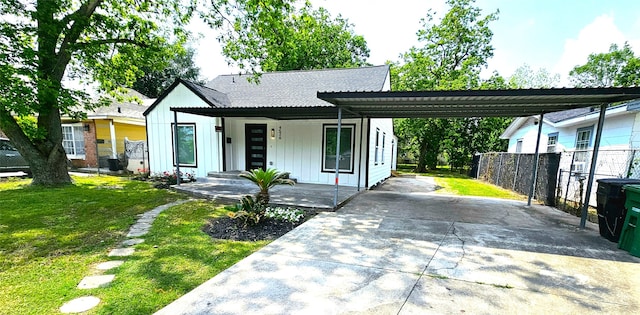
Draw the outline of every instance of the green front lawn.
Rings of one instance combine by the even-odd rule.
[[[466,175],[466,170],[463,175],[458,171],[452,171],[447,168],[439,168],[436,170],[431,170],[425,173],[420,173],[420,175],[433,177],[437,185],[443,188],[437,191],[441,193],[465,196],[474,196],[500,198],[505,199],[524,200],[526,197],[510,190],[472,178]],[[411,173],[415,167],[415,164],[399,164],[398,169],[403,173]]]
[[[458,177],[434,177],[436,184],[444,188],[437,191],[440,193],[444,193],[465,196],[474,196],[521,200],[525,199],[526,197],[515,192],[487,183],[472,178]]]
[[[224,211],[210,202],[195,201],[168,209],[158,217],[144,243],[136,246],[136,254],[127,258],[123,265],[105,273],[117,275],[115,281],[106,288],[83,290],[75,288],[82,278],[96,273],[92,266],[115,258],[106,257],[110,249],[117,247],[139,215],[157,206],[187,197],[173,192],[152,188],[148,183],[107,176],[95,177],[74,177],[76,185],[62,188],[41,188],[28,186],[30,180],[0,181],[0,314],[53,314],[66,302],[83,295],[95,295],[103,301],[90,314],[148,314],[164,306],[267,243],[263,242],[243,242],[215,241],[200,230],[209,216],[224,215]]]

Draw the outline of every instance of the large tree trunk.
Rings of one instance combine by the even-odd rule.
[[[71,179],[68,173],[67,166],[67,157],[61,145],[53,150],[48,157],[44,157],[38,156],[30,160],[30,166],[33,177],[32,185],[56,186],[69,184],[71,183]]]
[[[422,140],[419,147],[419,151],[418,162],[417,166],[415,170],[416,173],[425,173],[426,171],[426,167],[427,157],[426,159],[428,147],[425,139],[422,139]]]

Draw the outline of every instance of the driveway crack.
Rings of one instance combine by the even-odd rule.
[[[452,222],[446,233],[444,235],[433,254],[426,265],[411,289],[405,300],[398,310],[398,314],[401,312],[404,307],[418,285],[420,281],[424,276],[429,266],[436,255],[445,241],[452,228],[454,232],[455,230],[454,226],[455,222]],[[460,239],[458,235],[455,236]]]
[[[457,233],[457,230],[455,226],[455,221],[452,226],[452,230],[451,234],[455,236],[460,242],[461,244],[462,254],[454,266],[450,268],[443,268],[446,269],[452,269],[452,270],[457,268],[462,260],[465,258],[466,253],[465,244],[465,240],[460,237]]]

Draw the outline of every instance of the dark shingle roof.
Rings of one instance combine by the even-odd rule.
[[[544,115],[544,119],[549,121],[553,123],[556,123],[574,118],[585,116],[594,113],[598,113],[600,112],[599,108],[586,107],[584,108],[579,108],[557,112],[548,113]],[[636,106],[640,103],[638,100],[629,102],[613,106],[607,108],[607,111],[618,108],[623,107],[627,107],[627,110],[636,110]]]
[[[291,107],[314,106],[334,106],[317,98],[317,92],[338,91],[382,91],[387,81],[389,66],[382,66],[364,67],[360,68],[278,72],[264,73],[259,77],[259,84],[253,83],[250,75],[225,75],[219,76],[209,82],[206,87],[222,92],[227,95],[231,107]]]
[[[185,80],[181,80],[182,83],[186,85],[186,86],[197,94],[204,98],[206,102],[213,106],[218,107],[226,107],[230,106],[230,102],[228,96],[224,93],[218,91],[214,89],[204,86]]]
[[[588,107],[586,108],[579,108],[562,111],[556,112],[548,113],[544,115],[544,119],[553,122],[551,123],[556,123],[565,120],[585,115],[594,112],[593,108]]]

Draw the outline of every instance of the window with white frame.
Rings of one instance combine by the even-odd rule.
[[[182,166],[197,167],[196,148],[196,126],[192,123],[188,124],[178,124],[177,131],[178,137],[178,147],[177,145],[178,152],[178,157],[179,165]],[[172,124],[172,131],[173,155],[174,165],[176,165],[175,156],[175,150],[176,150],[174,129],[175,124]]]
[[[548,134],[547,149],[547,153],[555,153],[558,139],[558,133],[556,132],[554,133]]]
[[[523,140],[524,139],[518,139],[516,145],[516,151],[514,152],[519,153],[521,153],[522,152]]]
[[[81,124],[62,124],[62,134],[63,138],[62,143],[64,149],[69,159],[85,159],[85,150],[84,135],[83,128]]]
[[[576,135],[576,150],[586,150],[590,147],[591,141],[591,136],[593,128],[593,126],[590,127],[578,128]]]
[[[588,150],[591,145],[591,138],[593,130],[593,126],[579,128],[576,133],[576,141],[573,166],[571,171],[578,171],[583,172],[586,168],[586,163],[588,160]]]
[[[374,164],[377,165],[378,165],[380,159],[379,154],[379,150],[380,148],[379,143],[380,133],[380,129],[378,128],[376,128],[375,147],[374,160]]]
[[[354,169],[354,161],[353,157],[354,147],[355,125],[342,125],[340,132],[340,153],[338,157],[338,162],[340,173],[353,173]],[[337,130],[337,125],[323,125],[323,147],[322,168],[322,172],[335,172],[336,162]]]

